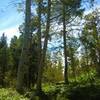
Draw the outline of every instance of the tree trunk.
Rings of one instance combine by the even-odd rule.
[[[47,17],[47,21],[46,25],[47,23],[46,27],[45,38],[42,52],[40,62],[38,74],[37,85],[37,91],[38,93],[41,92],[42,88],[41,89],[42,79],[43,68],[45,65],[45,60],[47,48],[48,40],[49,31],[50,27],[50,16],[51,4],[51,0],[48,0],[48,4]]]
[[[31,14],[31,0],[26,0],[26,4],[25,17],[25,33],[23,35],[23,44],[21,56],[18,68],[17,78],[16,89],[19,93],[23,92],[24,87],[23,89],[24,83],[24,78],[27,78],[28,80],[28,74],[29,68],[28,63],[29,65],[29,50],[31,42],[32,35],[31,32],[30,28]]]
[[[64,61],[65,65],[64,74],[64,80],[67,85],[68,81],[68,65],[67,58],[67,54],[66,41],[66,21],[65,23],[66,19],[65,20],[66,15],[65,8],[65,4],[63,2],[63,38],[64,52]]]
[[[38,35],[37,33],[38,37],[38,45],[39,51],[38,64],[38,71],[37,84],[41,83],[38,81],[40,80],[39,77],[40,79],[39,74],[41,72],[38,72],[42,69],[40,69],[41,65],[41,60],[42,56],[41,52],[42,54],[42,49],[41,36],[41,12],[42,4],[42,0],[39,0],[38,7],[39,12],[38,13],[39,26],[38,27]],[[37,88],[41,88],[42,87],[37,86]],[[38,90],[39,90],[40,89],[38,89]]]

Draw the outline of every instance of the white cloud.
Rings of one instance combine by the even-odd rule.
[[[7,37],[7,40],[9,44],[11,39],[14,35],[19,36],[20,35],[19,32],[18,26],[13,26],[15,27],[11,27],[6,29],[0,30],[0,37],[4,32]]]

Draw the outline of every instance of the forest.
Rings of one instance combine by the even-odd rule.
[[[16,35],[12,37],[9,44],[7,40],[8,37],[3,32],[0,38],[0,100],[100,100],[100,7],[96,7],[95,0],[23,0],[24,2],[19,3],[17,8],[19,13],[23,11],[24,21],[19,27],[19,31],[20,35],[18,38]],[[92,10],[89,13],[88,10]]]

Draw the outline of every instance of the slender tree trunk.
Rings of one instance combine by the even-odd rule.
[[[76,82],[76,72],[75,63],[75,59],[73,53],[71,53],[71,65],[73,73],[73,76]],[[71,52],[72,52],[72,51],[71,50]]]
[[[40,90],[38,88],[42,89],[40,88],[42,87],[38,87],[42,85],[40,85],[38,86],[39,83],[42,83],[40,81],[42,80],[38,79],[42,77],[39,77],[39,73],[41,72],[39,72],[41,69],[41,61],[40,63],[42,56],[41,52],[42,54],[42,49],[41,36],[41,10],[42,4],[42,0],[39,0],[38,7],[39,12],[38,13],[39,26],[38,27],[38,35],[37,33],[38,37],[38,45],[39,51],[38,64],[38,73],[37,84],[37,90]]]
[[[48,40],[49,31],[50,27],[50,16],[51,4],[51,0],[48,0],[48,4],[47,17],[47,23],[46,28],[45,37],[44,44],[41,56],[39,68],[38,74],[37,85],[37,92],[41,92],[42,88],[41,89],[42,79],[43,68],[45,65],[45,60],[47,48]]]
[[[96,49],[98,54],[97,59],[97,70],[98,68],[97,72],[99,77],[100,77],[100,44],[99,35],[97,33],[97,45]]]
[[[64,80],[67,85],[68,81],[68,66],[67,57],[67,53],[66,40],[66,18],[65,20],[66,15],[65,8],[65,4],[63,2],[63,37],[64,51],[64,61],[65,65],[64,74]]]
[[[38,39],[38,46],[39,51],[38,54],[39,52],[38,56],[39,54],[38,59],[38,63],[39,65],[37,66],[40,66],[40,61],[41,57],[42,49],[41,36],[41,12],[42,4],[42,0],[39,0],[38,7],[38,12],[39,10],[38,15],[38,19],[39,23],[38,28],[38,35],[37,33]]]
[[[17,81],[16,85],[16,89],[19,93],[23,92],[24,86],[23,88],[24,84],[24,80],[26,80],[23,78],[27,78],[28,80],[28,74],[29,68],[28,63],[29,65],[29,50],[32,36],[30,35],[32,35],[31,32],[30,28],[31,14],[31,0],[26,0],[26,4],[25,17],[25,32],[23,36],[23,44],[21,56],[18,68]]]
[[[97,26],[96,28],[97,24],[96,22],[93,22],[94,26],[93,30],[95,41],[96,39],[95,49],[96,53],[95,51],[95,57],[96,61],[95,62],[96,64],[97,76],[100,77],[100,47],[99,34],[97,30]]]

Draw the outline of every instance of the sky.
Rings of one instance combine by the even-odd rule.
[[[20,0],[17,0],[18,1],[16,2],[16,0],[4,0],[0,0],[0,35],[1,37],[2,33],[5,33],[8,38],[8,41],[10,41],[11,37],[15,36],[13,35],[19,36],[19,30],[18,29],[19,25],[21,25],[23,23],[24,19],[23,13],[19,13],[17,10],[17,8],[15,4],[15,3],[18,3]]]
[[[5,33],[8,38],[8,41],[10,41],[10,40],[14,35],[19,36],[20,34],[18,29],[19,25],[21,25],[24,21],[24,17],[23,13],[19,13],[17,10],[17,6],[16,8],[15,4],[22,1],[20,0],[0,0],[0,35],[1,37],[2,33]],[[99,7],[100,7],[100,0],[96,0],[96,6]],[[92,10],[88,9],[87,9],[86,13],[90,12]]]

